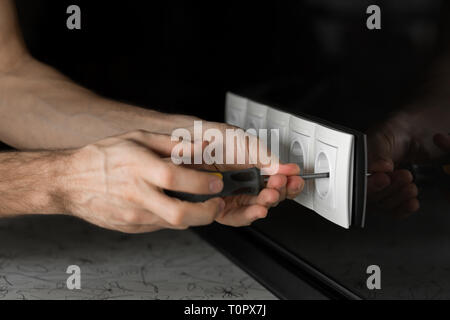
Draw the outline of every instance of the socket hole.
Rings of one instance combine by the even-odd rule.
[[[297,164],[300,168],[300,172],[303,173],[304,171],[304,160],[305,156],[304,155],[304,151],[299,141],[294,141],[292,144],[289,158],[289,162]]]
[[[328,158],[324,152],[320,152],[317,158],[315,168],[315,173],[319,173],[330,172],[330,167]],[[320,196],[324,198],[325,197],[326,197],[329,191],[330,183],[330,179],[328,178],[321,178],[323,179],[318,179],[315,181],[316,189]]]

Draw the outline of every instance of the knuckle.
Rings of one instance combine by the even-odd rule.
[[[173,226],[177,227],[181,227],[187,224],[185,223],[186,217],[186,211],[183,207],[179,207],[175,209],[168,222]]]
[[[406,192],[406,194],[409,196],[415,197],[418,196],[418,189],[416,185],[415,184],[411,184],[407,187]]]
[[[267,209],[266,211],[262,212],[258,217],[258,219],[265,219],[267,217],[268,213]]]
[[[171,229],[178,230],[185,230],[189,228],[189,226],[187,225],[179,225],[175,226],[172,226]]]
[[[173,168],[169,165],[166,165],[162,167],[159,174],[161,182],[162,185],[166,188],[170,188],[174,187],[175,181],[175,176]]]
[[[138,212],[135,210],[130,210],[125,213],[124,213],[123,217],[124,221],[128,224],[139,224],[140,218],[139,212]]]
[[[151,134],[146,131],[142,129],[137,129],[139,130],[136,130],[132,132],[132,136],[137,139],[139,139],[141,140],[146,138]]]
[[[128,142],[141,139],[144,135],[144,130],[138,129],[139,130],[135,130],[127,132],[121,135],[120,137],[124,142]]]
[[[104,147],[99,144],[101,143],[94,143],[96,144],[91,144],[81,147],[77,153],[77,155],[78,155],[84,160],[88,159],[90,161],[94,161],[94,162],[103,164],[104,163],[104,159],[106,155]]]
[[[121,233],[130,234],[134,234],[138,233],[138,230],[135,228],[118,227],[117,226],[115,230],[121,232]]]
[[[137,193],[134,186],[136,185],[131,182],[129,183],[125,183],[123,187],[122,194],[124,200],[128,202],[135,203],[137,203],[139,198],[138,191]]]
[[[141,129],[137,129],[137,130],[132,131],[131,135],[138,137],[140,137],[144,135],[145,134],[145,130]]]
[[[209,214],[204,214],[206,215],[202,218],[201,223],[199,220],[198,225],[208,225],[214,222],[216,218],[216,216],[215,212],[210,211],[212,212]]]

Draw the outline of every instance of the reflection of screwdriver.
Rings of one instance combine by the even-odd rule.
[[[441,164],[427,164],[423,165],[413,164],[406,167],[412,174],[414,178],[414,183],[421,185],[446,185],[450,186],[450,164]]]
[[[209,173],[221,176],[224,184],[222,192],[216,194],[206,195],[199,195],[181,192],[165,190],[167,195],[186,201],[195,202],[202,202],[212,198],[238,195],[242,194],[257,195],[264,187],[269,178],[262,176],[260,170],[257,168],[252,168],[243,170],[220,172],[209,172]],[[324,173],[317,173],[300,175],[304,180],[325,178],[329,178],[329,172]]]

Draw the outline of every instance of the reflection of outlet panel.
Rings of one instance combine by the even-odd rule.
[[[240,114],[241,123],[245,118],[243,129],[279,129],[279,145],[280,159],[284,162],[297,163],[303,173],[316,173],[329,172],[331,177],[306,181],[304,191],[294,200],[300,204],[316,212],[325,218],[345,228],[355,225],[363,226],[365,210],[366,166],[366,152],[365,135],[353,130],[322,122],[316,119],[312,121],[306,116],[293,115],[265,105],[228,93],[227,95],[226,118],[228,123],[236,125],[231,114]],[[242,106],[246,100],[246,107],[234,107],[237,105]],[[246,110],[245,117],[241,114],[242,110]]]

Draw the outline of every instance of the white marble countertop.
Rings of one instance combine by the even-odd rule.
[[[0,220],[0,299],[276,299],[273,295],[216,250],[191,231],[179,231],[165,230],[143,235],[128,235],[100,229],[74,218],[59,216],[53,217],[37,216],[33,217]],[[66,285],[67,277],[66,270],[69,265],[78,265],[81,270],[81,290],[69,290]]]

